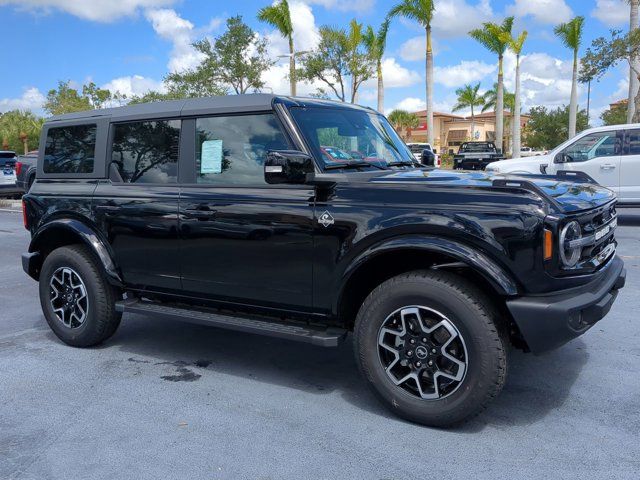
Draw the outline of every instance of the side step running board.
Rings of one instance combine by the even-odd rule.
[[[172,306],[134,299],[127,299],[116,303],[117,312],[140,314],[212,326],[249,333],[293,340],[325,347],[335,347],[346,337],[347,331],[340,328],[309,325],[302,323],[287,323],[280,321],[272,321],[264,317],[238,316],[221,313],[215,310],[203,308],[191,308]]]

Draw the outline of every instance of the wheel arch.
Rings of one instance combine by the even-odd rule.
[[[517,283],[508,272],[487,255],[470,246],[450,239],[425,236],[395,238],[371,247],[359,255],[350,263],[343,276],[338,295],[335,300],[334,309],[341,323],[351,327],[361,304],[369,293],[377,286],[391,277],[413,270],[436,268],[458,271],[463,269],[466,277],[471,279],[486,293],[492,298],[498,296],[502,298],[517,295],[519,290]]]
[[[35,254],[34,263],[30,266],[29,273],[34,279],[38,280],[41,267],[47,255],[57,248],[74,244],[84,244],[93,253],[110,283],[121,287],[123,283],[112,255],[111,251],[95,230],[80,220],[72,219],[55,219],[40,227],[33,236],[29,248],[30,254]]]

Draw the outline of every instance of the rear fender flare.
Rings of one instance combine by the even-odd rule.
[[[95,230],[81,221],[74,219],[57,219],[49,222],[44,225],[36,231],[32,238],[29,248],[30,253],[40,252],[42,248],[47,242],[50,235],[54,235],[61,230],[71,233],[92,250],[99,259],[100,263],[110,282],[120,286],[123,284],[121,276],[117,268],[110,250],[107,245],[100,237]]]

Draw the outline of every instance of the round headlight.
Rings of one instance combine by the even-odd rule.
[[[568,245],[570,241],[579,239],[582,237],[582,233],[580,225],[577,221],[571,221],[561,229],[559,240],[559,253],[564,266],[569,267],[574,267],[578,262],[580,258],[582,250],[582,246],[577,246],[572,248]]]

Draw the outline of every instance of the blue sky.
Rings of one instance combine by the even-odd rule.
[[[149,89],[162,89],[161,80],[167,72],[197,65],[198,57],[189,44],[205,36],[215,36],[222,33],[226,17],[239,14],[260,34],[270,39],[273,58],[287,49],[285,43],[271,28],[255,20],[256,11],[271,0],[244,0],[233,2],[211,0],[0,0],[0,20],[3,32],[1,44],[3,72],[0,76],[0,112],[16,108],[27,108],[39,112],[46,92],[60,80],[68,79],[78,86],[90,79],[99,85],[130,94],[140,94]],[[596,37],[607,34],[610,28],[628,28],[628,5],[622,0],[437,0],[434,27],[435,53],[435,111],[449,111],[455,102],[455,89],[467,83],[481,82],[483,89],[491,88],[497,74],[496,59],[468,37],[467,32],[487,20],[499,21],[506,15],[516,15],[515,31],[526,29],[529,33],[522,59],[524,107],[539,105],[555,106],[568,103],[571,77],[571,53],[553,36],[553,26],[576,15],[587,17],[582,52]],[[395,19],[390,30],[384,70],[387,85],[385,111],[398,107],[414,110],[424,107],[424,31],[415,23]],[[296,29],[297,50],[311,49],[317,40],[317,28],[323,25],[346,26],[352,18],[377,27],[396,0],[290,0]],[[621,64],[592,88],[592,122],[609,103],[627,96],[628,67]],[[264,75],[269,88],[278,93],[288,93],[285,59]],[[360,92],[360,103],[376,106],[375,85],[373,81]],[[507,55],[505,76],[508,87],[513,87],[514,55]],[[314,85],[300,85],[301,94],[315,91]],[[586,87],[580,90],[581,106],[586,106]]]

